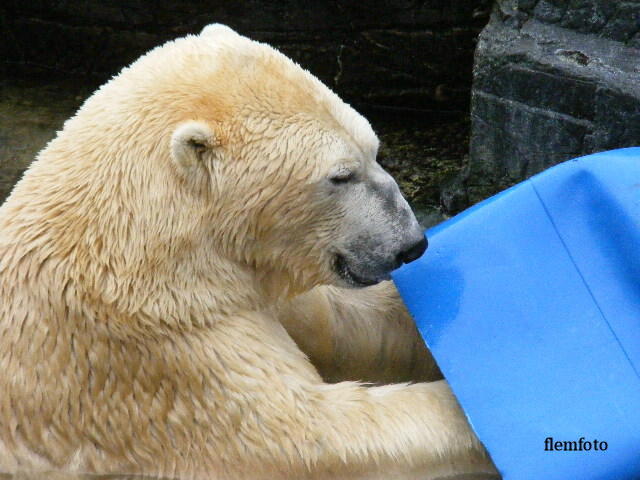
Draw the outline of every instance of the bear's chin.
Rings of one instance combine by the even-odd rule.
[[[336,253],[333,267],[334,271],[341,281],[341,286],[352,288],[362,288],[378,284],[383,281],[391,279],[390,273],[379,274],[371,277],[360,275],[354,272],[345,256]]]

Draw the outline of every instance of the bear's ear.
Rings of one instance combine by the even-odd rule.
[[[181,166],[185,168],[190,168],[199,164],[206,153],[211,152],[220,145],[219,141],[210,126],[205,123],[197,121],[189,121],[178,126],[174,132],[171,139],[171,154],[174,161]]]

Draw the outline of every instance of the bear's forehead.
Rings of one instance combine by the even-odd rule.
[[[310,124],[321,125],[349,143],[366,157],[375,157],[378,147],[378,139],[368,121],[342,100],[314,76],[287,57],[268,45],[248,39],[225,27],[218,26],[208,33],[175,40],[153,50],[123,71],[109,88],[119,99],[127,85],[136,86],[127,91],[127,98],[134,92],[145,92],[141,99],[152,110],[163,109],[163,119],[173,115],[177,121],[192,120],[181,116],[194,116],[205,119],[209,118],[224,125],[227,120],[239,113],[240,117],[247,111],[263,119],[271,119],[275,122],[284,119],[307,117],[313,120]]]
[[[231,61],[230,70],[238,68],[238,75],[247,76],[243,79],[248,91],[247,98],[257,95],[257,100],[261,100],[272,109],[272,114],[280,109],[282,114],[294,116],[300,113],[308,114],[318,121],[326,120],[324,125],[339,129],[339,137],[349,139],[366,156],[376,156],[379,144],[378,139],[367,120],[339,98],[336,94],[309,72],[269,45],[251,40],[237,34],[231,30],[222,30],[221,35],[203,39],[211,45],[220,49],[218,54],[223,63]]]

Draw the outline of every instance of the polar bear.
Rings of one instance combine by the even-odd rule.
[[[495,471],[444,381],[373,386],[356,381],[326,382],[309,358],[323,365],[325,376],[348,377],[344,363],[330,363],[339,352],[307,341],[310,357],[301,350],[305,331],[354,322],[355,328],[342,330],[342,345],[352,345],[351,362],[381,352],[392,360],[366,364],[382,373],[372,380],[386,381],[395,376],[427,377],[434,372],[427,355],[418,351],[408,318],[387,276],[392,269],[419,256],[427,244],[395,182],[375,162],[378,141],[367,121],[307,72],[269,46],[249,40],[226,27],[214,24],[198,35],[174,40],[146,54],[93,94],[36,159],[0,210],[0,472],[144,475],[167,478],[216,479],[432,478],[448,474]],[[396,322],[399,332],[384,349],[376,345],[382,339],[361,339],[362,329],[378,321],[389,326]]]

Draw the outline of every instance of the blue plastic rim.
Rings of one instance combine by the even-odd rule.
[[[629,148],[591,155],[560,164],[495,196],[428,231],[430,247],[422,258],[397,270],[392,276],[416,323],[481,441],[484,443],[505,480],[640,479],[640,148]]]

